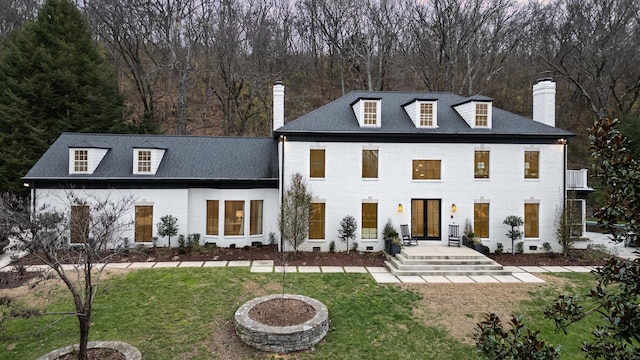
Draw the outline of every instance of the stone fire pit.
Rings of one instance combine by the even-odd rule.
[[[245,303],[236,311],[234,316],[236,333],[242,341],[257,349],[270,352],[285,353],[307,349],[319,342],[327,333],[329,326],[328,310],[325,305],[314,299],[302,295],[280,294],[274,294],[253,299]],[[249,314],[252,308],[275,299],[282,299],[284,298],[303,302],[315,309],[315,315],[311,319],[299,324],[287,326],[271,326],[263,324],[250,318]]]

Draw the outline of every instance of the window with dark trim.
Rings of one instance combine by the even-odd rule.
[[[225,236],[244,235],[244,201],[238,201],[233,200],[229,201],[225,201],[225,223],[224,234]]]
[[[475,151],[474,156],[474,178],[479,179],[489,179],[489,151],[482,151]]]
[[[377,239],[377,203],[362,203],[362,239]]]
[[[539,179],[539,151],[525,151],[524,158],[525,179]]]
[[[135,242],[152,242],[153,220],[153,206],[135,206]]]
[[[70,237],[71,243],[85,243],[89,237],[90,225],[90,207],[85,205],[73,205],[71,208],[71,212]]]
[[[310,149],[310,178],[325,178],[325,149]]]
[[[539,237],[539,204],[535,203],[529,203],[525,204],[524,213],[524,238],[535,238]]]
[[[412,178],[415,180],[440,180],[441,176],[441,160],[413,160],[413,171]]]
[[[219,233],[219,200],[207,200],[206,223],[206,235],[210,235],[217,236]]]
[[[263,233],[263,200],[250,200],[250,235],[258,235]]]
[[[362,178],[378,178],[378,150],[362,150]]]
[[[312,208],[313,212],[310,220],[309,235],[309,239],[325,239],[325,203],[312,203]]]
[[[489,203],[474,203],[474,232],[478,237],[485,238],[489,238]]]

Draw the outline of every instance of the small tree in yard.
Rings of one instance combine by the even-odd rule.
[[[523,220],[520,216],[511,215],[506,218],[502,223],[508,225],[512,228],[505,235],[510,238],[512,242],[511,250],[512,248],[512,254],[515,254],[515,241],[521,238],[523,234],[519,227],[524,224]]]
[[[168,237],[168,247],[171,247],[171,237],[176,235],[178,233],[177,218],[171,215],[166,215],[161,217],[160,221],[157,226],[158,235],[164,237]]]
[[[305,181],[300,173],[296,173],[291,176],[291,182],[290,186],[286,192],[281,207],[281,211],[279,219],[280,230],[282,239],[288,242],[296,253],[298,247],[307,237],[309,233],[310,223],[311,217],[313,213],[311,200],[313,195],[308,189]]]
[[[556,216],[554,233],[557,240],[563,247],[563,254],[566,258],[573,246],[577,238],[572,234],[572,226],[574,222],[573,220],[575,215],[575,207],[571,204],[568,203],[565,207],[559,210]]]
[[[339,237],[342,242],[346,242],[347,248],[347,254],[349,254],[349,239],[355,239],[355,236],[357,228],[357,224],[355,219],[352,215],[347,215],[341,220],[339,231],[338,229]]]
[[[80,197],[70,192],[58,202],[60,207],[55,208],[45,205],[31,211],[29,200],[7,193],[0,195],[0,219],[2,235],[16,240],[12,249],[19,251],[27,251],[37,257],[57,274],[71,294],[75,307],[75,312],[66,314],[68,316],[76,316],[78,320],[80,336],[78,359],[83,360],[87,358],[87,347],[92,316],[92,305],[98,290],[101,275],[106,266],[113,257],[119,253],[118,249],[124,250],[122,245],[124,232],[129,230],[134,221],[124,219],[125,215],[131,212],[134,202],[131,196],[115,201],[90,195]]]

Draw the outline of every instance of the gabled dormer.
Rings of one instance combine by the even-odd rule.
[[[138,147],[133,148],[133,174],[138,175],[155,175],[167,148],[161,144],[155,143],[146,143]]]
[[[438,112],[437,109],[437,101],[429,99],[416,99],[402,106],[416,127],[417,128],[438,128],[437,117]]]
[[[488,97],[480,95],[475,95],[472,97],[468,98],[463,102],[453,106],[457,112],[467,123],[473,129],[492,129],[492,99]]]
[[[93,174],[100,163],[111,147],[106,144],[96,144],[82,143],[69,147],[69,168],[69,174]]]
[[[351,104],[351,105],[360,127],[364,127],[381,128],[381,98],[360,98]]]

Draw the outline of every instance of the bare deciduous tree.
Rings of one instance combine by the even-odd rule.
[[[78,360],[85,360],[86,356],[94,299],[97,293],[101,276],[107,264],[118,253],[117,249],[124,245],[124,233],[129,230],[132,222],[126,218],[133,206],[134,198],[129,196],[116,201],[109,198],[102,198],[94,195],[80,196],[69,191],[63,199],[58,199],[56,206],[44,205],[32,210],[29,200],[7,193],[0,195],[0,219],[2,236],[11,237],[15,242],[13,250],[30,252],[55,272],[64,283],[72,296],[76,312],[63,314],[77,317],[79,324],[80,342]]]
[[[279,219],[281,238],[291,245],[296,253],[299,246],[308,237],[311,217],[313,213],[312,202],[312,194],[307,188],[307,184],[300,173],[296,173],[291,176],[289,187],[284,196]]]

